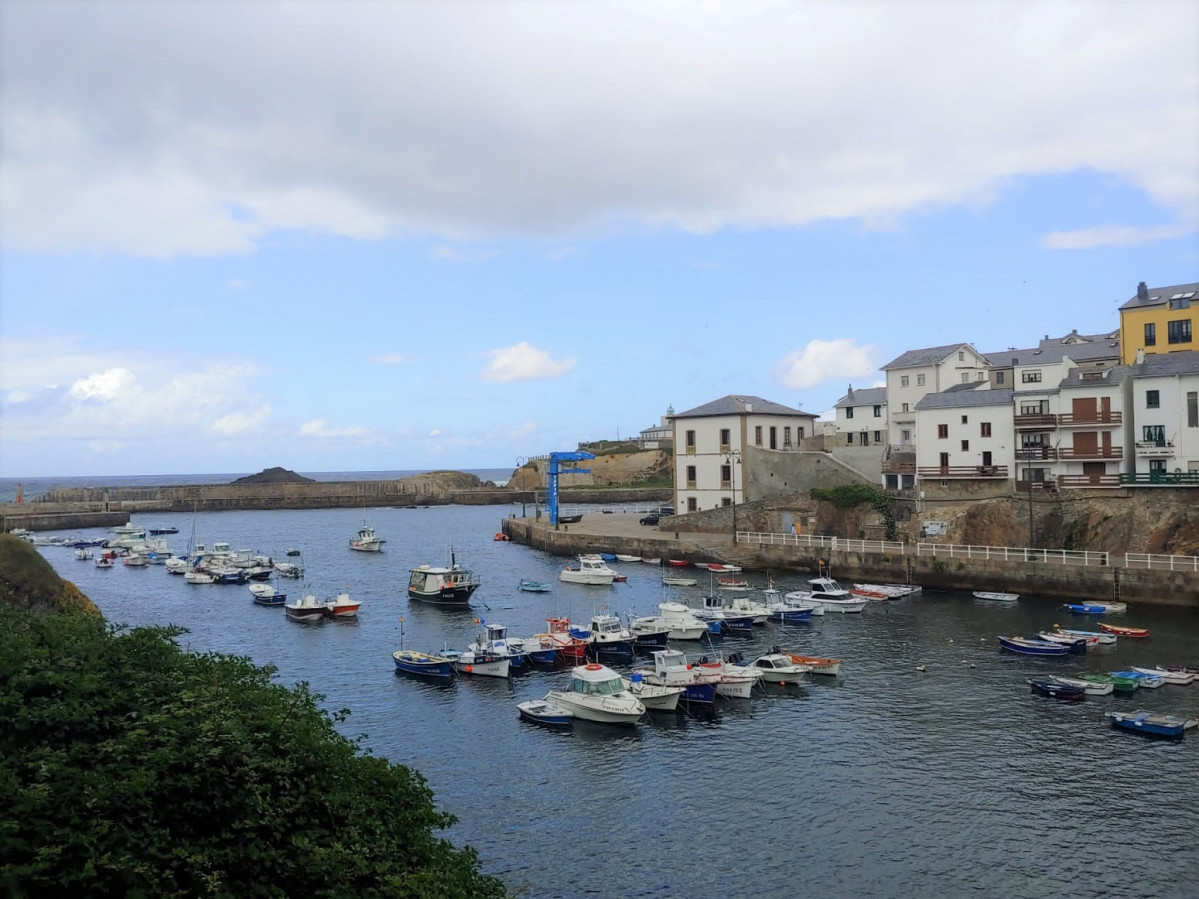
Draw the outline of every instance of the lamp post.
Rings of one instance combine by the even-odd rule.
[[[738,543],[737,529],[736,506],[736,465],[740,465],[740,460],[741,454],[739,450],[733,450],[726,456],[725,463],[729,466],[730,472],[730,481],[732,488],[732,499],[731,503],[732,519],[732,537],[734,545]]]

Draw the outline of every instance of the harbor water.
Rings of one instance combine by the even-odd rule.
[[[134,517],[134,524],[178,527],[170,548],[183,553],[191,533],[202,543],[223,542],[283,559],[287,548],[299,549],[307,578],[276,584],[291,595],[307,587],[321,598],[346,590],[363,603],[358,621],[305,625],[287,621],[282,609],[255,606],[245,585],[191,585],[158,566],[101,570],[57,545],[40,548],[46,559],[96,603],[111,623],[182,626],[181,646],[238,655],[275,666],[279,683],[308,682],[330,710],[350,709],[342,732],[364,736],[369,751],[422,772],[441,807],[460,820],[445,836],[478,849],[482,868],[525,896],[704,897],[726,896],[946,897],[1195,897],[1199,889],[1199,731],[1178,743],[1148,740],[1111,729],[1105,711],[1141,709],[1199,716],[1199,686],[1170,686],[1067,703],[1030,694],[1028,677],[1199,662],[1196,613],[1169,607],[1131,608],[1113,622],[1149,628],[1152,636],[1065,658],[1033,659],[1000,652],[996,635],[1031,635],[1053,625],[1094,630],[1098,619],[1071,615],[1056,602],[1023,595],[1015,605],[988,603],[963,593],[936,593],[869,604],[861,614],[827,614],[808,625],[764,626],[714,646],[679,643],[692,657],[737,651],[750,658],[777,645],[805,654],[843,659],[843,674],[797,687],[770,685],[750,700],[719,700],[713,716],[656,713],[632,729],[578,722],[562,733],[520,721],[516,704],[565,686],[567,670],[532,672],[508,680],[463,677],[448,685],[425,684],[395,673],[391,652],[407,649],[464,648],[480,630],[476,619],[507,626],[510,637],[542,632],[549,616],[566,615],[583,626],[597,612],[650,614],[664,598],[697,604],[713,585],[707,572],[692,570],[699,587],[663,589],[658,567],[638,562],[611,563],[629,579],[606,588],[561,584],[556,577],[566,560],[493,538],[509,507],[453,507],[206,513]],[[447,611],[407,600],[408,568],[446,563],[452,545],[456,559],[483,579],[470,611]],[[347,543],[365,520],[388,542],[379,554],[352,552]],[[807,574],[775,572],[775,587],[799,589]],[[551,593],[521,593],[521,577],[553,584]],[[767,572],[741,574],[760,589]]]

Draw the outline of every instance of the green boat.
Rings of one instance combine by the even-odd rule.
[[[1136,678],[1127,677],[1104,674],[1093,674],[1087,673],[1079,675],[1079,679],[1097,683],[1111,683],[1115,691],[1122,692],[1132,692],[1138,689],[1139,683]]]

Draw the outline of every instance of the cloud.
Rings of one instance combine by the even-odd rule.
[[[803,349],[791,352],[775,365],[773,373],[776,381],[783,386],[795,390],[810,388],[830,379],[861,378],[876,376],[879,364],[874,360],[878,350],[872,346],[858,346],[853,339],[838,339],[832,341],[812,340]]]
[[[1194,232],[1194,227],[1182,224],[1177,224],[1147,228],[1142,228],[1127,226],[1100,226],[1074,231],[1054,231],[1044,236],[1041,241],[1042,246],[1051,249],[1087,249],[1103,247],[1127,247],[1180,237]]]
[[[7,243],[14,248],[51,253],[81,249],[163,257],[247,253],[276,231],[297,229],[367,240],[426,234],[451,242],[432,251],[446,261],[479,261],[491,251],[462,248],[462,242],[530,235],[566,239],[645,226],[708,233],[724,228],[792,227],[847,218],[877,228],[935,207],[989,203],[1014,177],[1089,170],[1111,174],[1184,220],[1199,201],[1194,4],[1177,2],[803,3],[535,3],[79,4],[45,0],[5,6],[2,184]]]
[[[367,429],[359,427],[337,428],[329,428],[323,419],[314,419],[302,425],[299,432],[303,435],[323,439],[356,438],[365,438],[370,434]]]
[[[373,361],[379,364],[392,365],[406,363],[406,357],[401,354],[385,354],[373,357]]]
[[[571,358],[560,362],[552,359],[548,351],[538,349],[524,341],[510,347],[490,351],[491,359],[483,374],[484,379],[494,381],[519,381],[545,379],[561,377],[571,371],[575,365],[575,359]]]
[[[249,281],[242,279],[232,279],[227,283],[227,287],[231,290],[243,290],[249,287]]]
[[[213,422],[211,429],[218,434],[225,437],[238,435],[250,432],[263,426],[269,418],[271,413],[271,408],[268,404],[264,404],[256,411],[251,413],[239,412],[226,415]]]

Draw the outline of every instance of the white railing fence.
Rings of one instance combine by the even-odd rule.
[[[1158,554],[1127,553],[1124,556],[1124,566],[1130,568],[1141,568],[1154,570],[1187,571],[1199,572],[1199,556],[1189,556]]]

